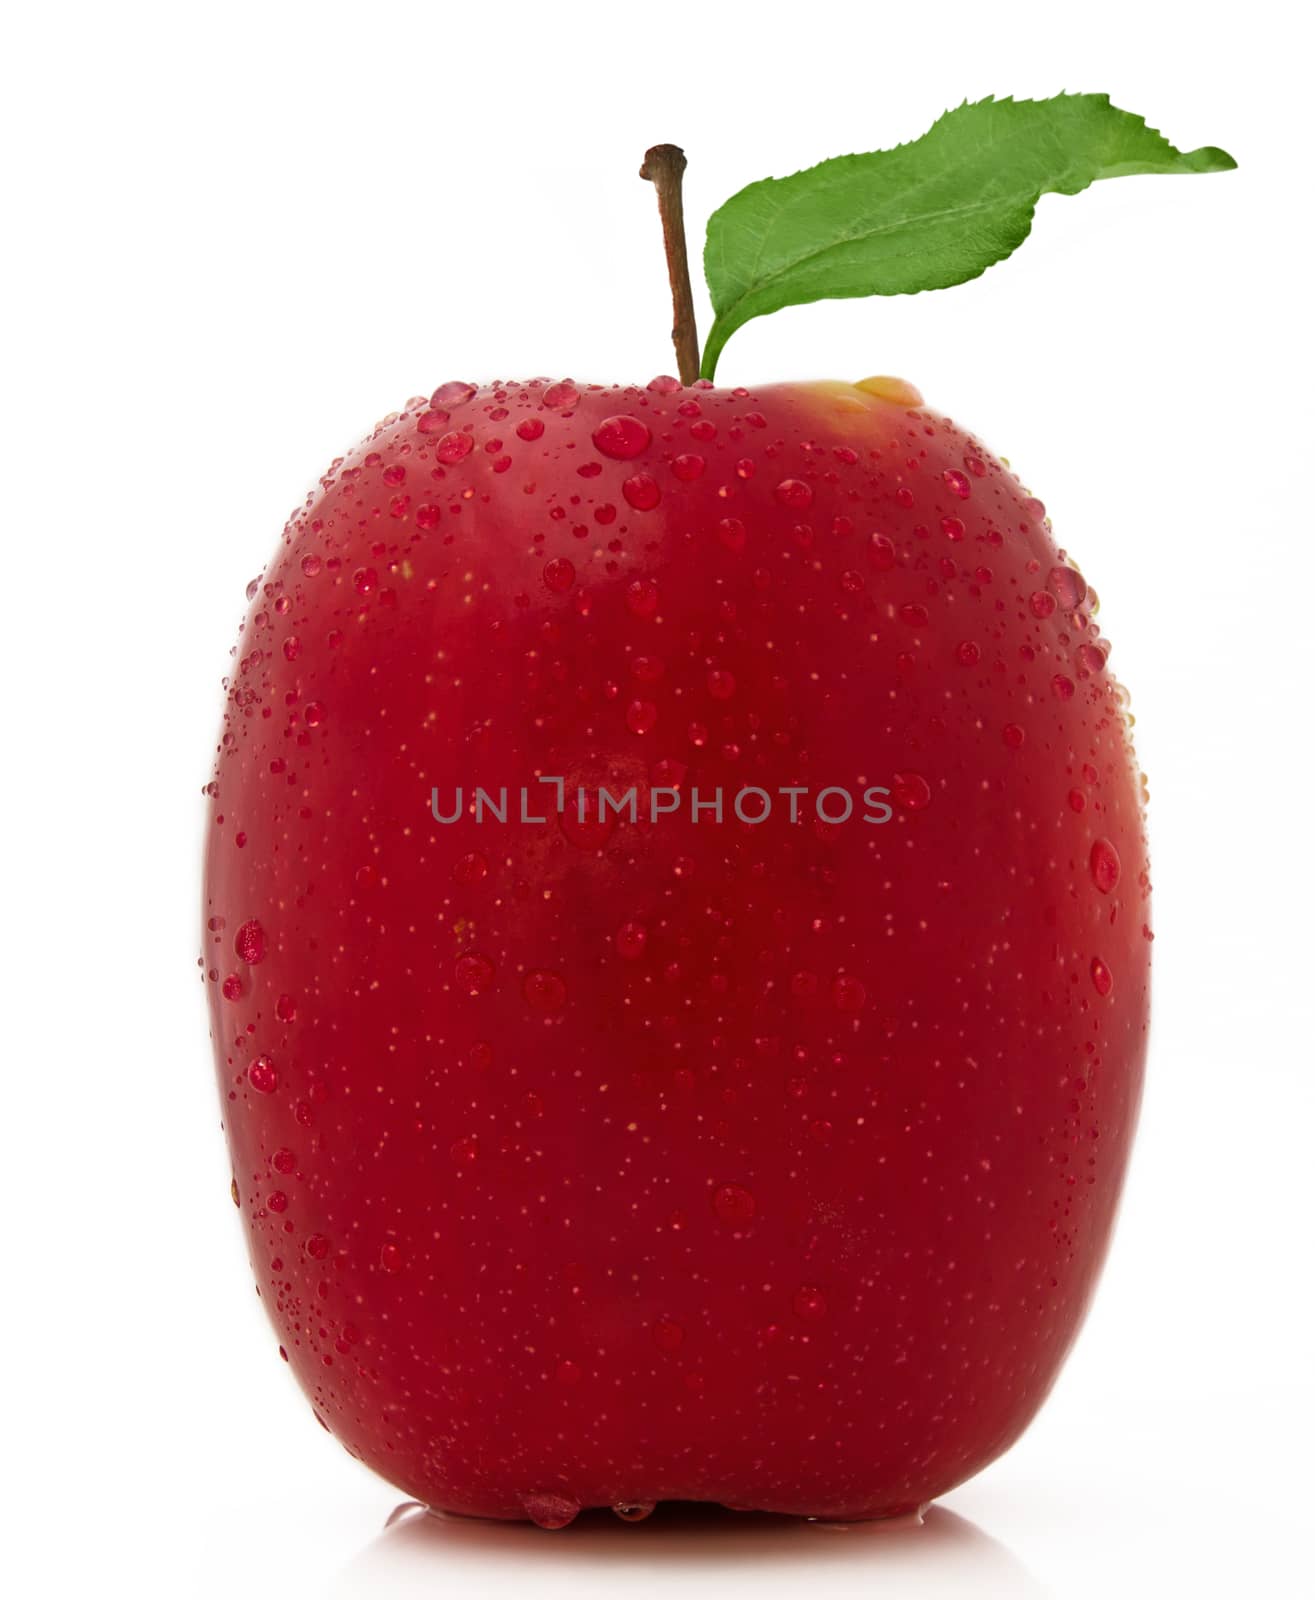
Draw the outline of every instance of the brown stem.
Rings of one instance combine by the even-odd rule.
[[[689,386],[697,379],[699,371],[699,346],[690,281],[683,215],[682,178],[687,164],[684,152],[677,146],[665,144],[652,147],[646,153],[639,175],[656,187],[663,231],[674,310],[672,336],[681,383]]]

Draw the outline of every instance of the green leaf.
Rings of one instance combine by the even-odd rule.
[[[1076,194],[1098,179],[1145,173],[1198,173],[1232,169],[1237,164],[1221,149],[1180,152],[1139,117],[1113,107],[1106,95],[1061,95],[1045,101],[982,100],[945,113],[922,138],[888,151],[834,158],[783,180],[767,179],[750,185],[729,199],[709,220],[704,264],[715,316],[703,356],[702,377],[711,378],[727,338],[747,321],[783,307],[828,298],[915,293],[968,281],[1007,256],[1028,236],[1036,203],[1043,193]]]

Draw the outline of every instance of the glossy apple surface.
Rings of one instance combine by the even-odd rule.
[[[1042,507],[980,442],[891,380],[718,389],[661,381],[634,389],[561,383],[449,384],[386,421],[319,480],[257,584],[233,660],[210,807],[202,946],[234,1185],[260,1290],[286,1356],[322,1423],[355,1455],[422,1502],[460,1512],[562,1523],[576,1507],[690,1499],[835,1518],[897,1514],[940,1495],[1007,1448],[1040,1405],[1078,1329],[1107,1245],[1138,1106],[1147,1022],[1149,895],[1139,773],[1085,582],[1057,550]],[[578,822],[575,794],[635,787],[638,813]],[[740,820],[732,798],[750,785],[777,798],[765,822]],[[508,822],[470,814],[475,788],[510,791]],[[851,817],[819,823],[813,797],[825,788],[855,797]],[[688,814],[692,789],[723,796],[723,817]],[[652,788],[681,795],[682,810],[648,818]],[[889,789],[887,821],[861,796]]]

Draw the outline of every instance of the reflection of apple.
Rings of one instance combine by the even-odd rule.
[[[561,1523],[578,1507],[682,1498],[833,1517],[892,1515],[931,1500],[1005,1450],[1037,1409],[1076,1333],[1105,1249],[1137,1108],[1146,1023],[1148,881],[1136,766],[1084,581],[1054,548],[1042,508],[978,442],[892,379],[729,390],[658,380],[643,389],[549,383],[449,384],[383,424],[306,499],[253,595],[229,688],[208,845],[205,952],[233,1172],[261,1291],[287,1357],[322,1421],[354,1454],[428,1505]],[[640,814],[577,822],[573,792],[635,786]],[[739,821],[731,798],[745,788],[807,790],[793,825],[783,798],[763,823]],[[828,786],[860,797],[849,820],[818,823],[812,797]],[[507,823],[468,814],[474,786],[512,794]],[[689,816],[693,789],[725,795],[725,818]],[[463,786],[467,813],[437,823],[430,800]],[[649,787],[677,792],[681,808],[648,820]],[[889,789],[889,821],[863,813],[862,794]],[[517,819],[522,787],[543,824]]]
[[[459,1590],[461,1577],[476,1561],[490,1589],[519,1587],[529,1593],[549,1592],[565,1578],[576,1600],[613,1600],[618,1593],[649,1600],[673,1581],[711,1590],[710,1573],[733,1567],[735,1578],[726,1592],[787,1593],[792,1582],[820,1580],[829,1593],[910,1593],[922,1600],[981,1600],[982,1595],[1038,1600],[1043,1591],[1015,1555],[973,1523],[938,1505],[923,1516],[861,1524],[816,1524],[785,1517],[732,1513],[710,1506],[668,1505],[641,1527],[621,1527],[605,1514],[584,1514],[574,1523],[568,1540],[542,1540],[529,1527],[430,1513],[413,1502],[395,1508],[382,1532],[349,1563],[329,1589],[329,1600],[358,1600],[361,1595],[384,1591],[391,1600],[428,1600],[450,1580]]]

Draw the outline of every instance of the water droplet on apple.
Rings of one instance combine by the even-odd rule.
[[[469,455],[474,446],[473,436],[468,433],[454,431],[444,434],[439,440],[435,450],[436,459],[445,464],[456,464]]]
[[[886,536],[880,533],[872,533],[868,543],[868,560],[877,571],[888,571],[894,568],[896,561],[896,551],[893,542]]]
[[[468,403],[476,394],[476,386],[462,381],[451,381],[440,385],[432,394],[429,401],[430,407],[435,409],[444,408],[451,409]]]
[[[915,772],[895,772],[892,778],[892,797],[896,804],[905,810],[918,811],[926,808],[932,797],[930,785],[922,775]]]
[[[1090,872],[1097,889],[1103,894],[1109,894],[1117,885],[1121,871],[1121,860],[1115,847],[1108,839],[1101,837],[1094,841],[1090,854]]]
[[[262,926],[258,920],[252,919],[244,923],[238,930],[234,938],[234,948],[239,959],[248,965],[256,965],[263,961],[267,952],[266,936]]]
[[[625,721],[630,731],[638,735],[646,734],[652,731],[658,721],[658,712],[656,704],[652,701],[636,699],[627,706]]]
[[[743,1225],[751,1222],[756,1212],[756,1200],[748,1189],[736,1184],[726,1184],[715,1189],[712,1195],[713,1210],[720,1221],[729,1225]]]
[[[651,442],[651,431],[640,419],[624,414],[605,418],[592,434],[593,443],[600,453],[612,459],[629,460],[641,455]]]
[[[472,996],[476,996],[486,991],[492,983],[496,969],[494,964],[488,957],[475,953],[469,953],[456,960],[454,972],[455,980],[460,990]]]
[[[682,387],[679,378],[664,374],[653,378],[646,386],[649,392],[664,395],[674,393]]]
[[[672,470],[675,477],[681,482],[694,482],[702,476],[706,468],[705,457],[696,453],[684,453],[676,456],[672,462]]]
[[[967,499],[971,492],[971,483],[965,474],[955,469],[948,469],[943,472],[943,479],[946,485],[955,496],[962,499]]]
[[[788,478],[776,484],[775,497],[781,505],[792,510],[806,510],[813,503],[813,490],[809,484],[800,479]]]
[[[262,1054],[252,1061],[247,1070],[248,1081],[253,1089],[262,1094],[272,1093],[278,1086],[278,1073],[270,1057]]]
[[[1061,700],[1067,701],[1072,698],[1075,691],[1075,686],[1072,680],[1063,674],[1056,674],[1052,677],[1051,684],[1053,693]]]
[[[570,1497],[548,1492],[536,1492],[518,1496],[528,1518],[543,1529],[554,1530],[566,1527],[577,1517],[581,1508],[578,1501]]]
[[[226,976],[221,985],[221,991],[223,998],[229,1001],[236,1001],[242,994],[242,982],[240,977],[234,973]]]
[[[546,587],[553,593],[565,593],[574,585],[576,570],[572,562],[566,558],[559,557],[548,561],[543,570],[543,580]]]
[[[1069,566],[1055,566],[1049,572],[1047,581],[1049,588],[1062,608],[1067,611],[1075,610],[1086,596],[1087,587],[1082,575]]]
[[[642,511],[653,510],[661,501],[661,493],[657,483],[650,475],[641,473],[625,480],[622,486],[623,496],[634,509]]]
[[[1103,997],[1107,997],[1111,993],[1113,985],[1113,974],[1100,956],[1092,957],[1090,969],[1091,980],[1098,994]]]
[[[552,385],[543,392],[542,404],[550,410],[565,410],[578,404],[580,397],[579,391],[574,384],[567,380]]]
[[[627,607],[633,615],[643,618],[652,617],[657,611],[659,599],[658,585],[653,579],[637,578],[629,584],[625,592],[625,600]]]
[[[656,1506],[656,1502],[636,1502],[618,1502],[612,1508],[615,1515],[622,1520],[628,1522],[639,1522],[651,1516]]]

